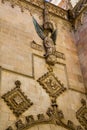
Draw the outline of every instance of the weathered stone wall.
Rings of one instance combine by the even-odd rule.
[[[80,61],[82,71],[84,79],[86,90],[87,88],[87,34],[86,36],[87,32],[87,15],[85,12],[82,17],[82,25],[80,25],[75,33],[76,44],[78,51],[78,53]]]
[[[23,13],[17,5],[13,9],[8,1],[2,4],[0,0],[0,67],[1,65],[0,72],[0,93],[1,97],[0,102],[1,105],[0,110],[0,130],[6,130],[7,126],[12,126],[13,130],[16,130],[18,126],[17,124],[15,125],[16,122],[21,119],[25,125],[26,122],[25,117],[29,115],[33,115],[36,121],[38,114],[43,114],[48,119],[46,113],[48,109],[51,105],[51,97],[49,94],[37,80],[47,73],[49,71],[49,67],[46,63],[44,56],[45,50],[44,52],[43,42],[36,33],[30,13],[27,9]],[[55,78],[56,82],[61,84],[60,85],[57,91],[58,92],[57,99],[58,108],[63,111],[64,115],[64,119],[62,120],[66,123],[70,119],[76,126],[81,125],[76,118],[76,112],[81,106],[80,100],[85,97],[85,89],[84,85],[78,57],[76,47],[74,43],[74,38],[71,31],[71,26],[69,22],[58,17],[54,15],[50,14],[50,18],[54,24],[56,24],[58,31],[56,45],[56,50],[62,55],[59,59],[59,55],[57,58],[57,64],[53,67],[53,78]],[[66,130],[66,127],[64,128],[57,125],[48,124],[43,125],[39,123],[36,123],[40,125],[36,125],[34,124],[35,126],[29,129],[29,126],[24,129],[35,130]],[[29,4],[33,7],[31,11],[37,21],[41,26],[43,23],[43,13],[42,9],[36,7],[36,6]],[[14,104],[14,109],[18,109],[22,114],[18,117],[17,115],[18,111],[13,113],[13,109],[11,106],[11,104]],[[25,107],[31,101],[34,104],[23,109],[22,106],[26,101]],[[62,83],[64,84],[64,88],[67,90],[59,92],[63,86]],[[18,79],[22,84],[14,84]],[[50,93],[53,94],[54,89],[50,88]],[[23,128],[20,124],[18,128],[23,130]],[[17,86],[16,90],[13,89]],[[21,109],[24,111],[22,113]],[[7,93],[7,95],[3,95]],[[49,83],[48,86],[49,88]]]

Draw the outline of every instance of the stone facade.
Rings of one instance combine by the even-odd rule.
[[[67,19],[67,12],[63,10],[60,15],[56,14],[60,9],[50,4],[46,4],[48,5],[50,14],[49,13],[50,20],[56,27],[58,31],[57,35],[56,44],[56,54],[57,62],[53,65],[49,65],[46,61],[45,56],[44,58],[45,50],[43,44],[43,40],[38,36],[34,26],[32,17],[31,13],[37,21],[38,21],[39,25],[43,25],[43,13],[44,5],[43,1],[39,1],[32,0],[28,2],[24,1],[4,0],[5,1],[0,0],[0,67],[0,97],[1,95],[0,102],[0,130],[54,130],[68,130],[66,129],[73,130],[86,130],[87,126],[85,121],[83,119],[83,124],[79,122],[79,116],[81,117],[78,111],[81,106],[81,98],[86,99],[85,93],[85,89],[79,61],[77,50],[75,44],[75,38],[72,30],[71,23]],[[84,116],[87,120],[87,110],[86,103],[84,103],[81,112],[85,111],[84,112]]]
[[[87,39],[87,35],[86,37],[87,29],[87,16],[86,11],[82,16],[82,21],[79,26],[77,31],[75,33],[76,44],[78,51],[78,53],[80,61],[82,71],[84,79],[86,90],[87,88],[87,61],[86,63],[87,59],[87,43],[86,45]]]

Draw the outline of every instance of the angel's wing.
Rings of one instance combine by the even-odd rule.
[[[56,45],[56,41],[57,35],[57,29],[55,30],[54,31],[51,36],[51,37],[53,40],[55,45]]]
[[[42,40],[44,40],[45,37],[43,28],[39,25],[34,17],[31,18],[33,18],[33,22],[37,33]]]

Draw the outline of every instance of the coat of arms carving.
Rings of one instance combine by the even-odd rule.
[[[66,90],[66,88],[64,86],[60,81],[59,79],[58,81],[58,79],[53,72],[54,71],[50,71],[48,72],[41,77],[37,80],[40,84],[41,85],[42,85],[45,90],[46,88],[47,93],[48,92],[50,96],[55,97],[56,97]]]
[[[17,81],[15,82],[16,86],[16,87],[2,96],[2,97],[10,108],[12,111],[13,109],[13,113],[18,117],[19,116],[32,105],[33,105],[33,104],[30,99],[26,98],[28,97],[26,96],[25,95],[20,88],[21,83],[19,82],[21,81]]]

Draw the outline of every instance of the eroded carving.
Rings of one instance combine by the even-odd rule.
[[[47,35],[44,39],[44,45],[46,52],[46,54],[44,56],[46,57],[50,55],[54,55],[54,54],[56,50],[54,42],[52,38],[50,37],[52,37],[50,32],[49,31]],[[53,33],[54,33],[54,32],[53,31]]]
[[[44,1],[42,0],[30,0],[31,3],[41,8],[44,8]]]
[[[68,15],[67,11],[63,10],[62,8],[58,8],[58,6],[55,6],[52,4],[47,3],[46,6],[49,12],[53,12],[52,13],[57,15],[58,16],[62,17],[64,19],[68,20]]]
[[[31,44],[31,48],[32,48],[39,51],[43,51],[44,50],[43,46],[42,46],[38,44],[34,41],[32,41]],[[65,60],[65,56],[64,53],[63,53],[56,51],[55,50],[54,55],[57,57],[55,58],[59,58]],[[49,56],[49,58],[50,58],[50,57]]]
[[[64,119],[64,115],[62,111],[60,110],[59,109],[55,99],[54,97],[51,101],[52,103],[50,108],[48,108],[47,114],[51,120],[51,123],[62,126],[63,127],[69,130],[83,130],[81,126],[76,126],[72,121],[68,120],[67,124],[66,124],[61,120]]]
[[[66,89],[63,84],[59,81],[57,77],[54,75],[53,70],[51,70],[45,74],[40,78],[37,80],[40,84],[40,85],[44,86],[43,87],[47,92],[47,94],[48,92],[50,96],[55,97],[56,97],[66,90]]]
[[[58,106],[55,99],[53,97],[51,106],[49,107],[47,111],[48,118],[47,120],[43,114],[41,114],[37,115],[38,119],[36,121],[33,116],[34,115],[27,116],[26,119],[26,124],[23,124],[21,120],[18,120],[15,124],[17,128],[22,130],[26,128],[26,129],[32,126],[31,124],[35,125],[39,123],[51,123],[59,125],[66,128],[70,130],[82,130],[81,126],[77,126],[77,128],[72,121],[68,121],[68,123],[67,124],[63,123],[62,119],[64,118],[63,112],[62,111],[58,109]],[[32,105],[32,103],[26,97],[20,89],[20,82],[16,82],[16,88],[11,91],[7,93],[3,96],[4,99],[16,115],[17,116],[19,116],[26,109]],[[38,81],[47,91],[50,95],[51,96],[56,98],[57,96],[58,95],[64,91],[65,89],[63,85],[55,76],[53,72],[50,71],[40,78]],[[44,24],[44,27],[47,32],[47,36],[45,37],[44,44],[46,52],[45,56],[47,61],[47,63],[51,64],[55,64],[56,62],[55,52],[56,50],[54,44],[54,39],[52,39],[52,33],[56,32],[56,30],[52,29],[52,25],[51,22],[47,22],[49,23]],[[52,8],[49,8],[49,6],[47,6],[49,11],[59,15],[62,17],[66,19],[66,12],[64,15],[64,12],[60,10],[56,9],[56,10]],[[38,0],[31,0],[29,1],[38,6],[43,6],[41,0],[37,1]],[[16,4],[18,5],[20,4],[21,9],[26,8],[27,10],[28,6],[25,6],[20,3],[22,1],[16,1],[15,5]],[[85,111],[84,117],[87,122],[87,111]],[[6,130],[13,130],[11,126]],[[12,7],[14,7],[14,3],[12,3]],[[15,103],[16,105],[16,110],[14,107]],[[9,99],[9,94],[11,98],[11,99]],[[21,106],[24,106],[24,108],[21,108]],[[12,0],[7,0],[10,1]],[[48,35],[51,34],[50,36]],[[48,47],[47,45],[48,42]],[[10,103],[9,100],[11,101]],[[25,105],[22,104],[24,103]],[[83,118],[82,116],[81,118]]]
[[[87,130],[87,104],[85,100],[83,99],[81,100],[82,106],[76,113],[76,116],[79,121],[81,124],[82,125],[84,126],[85,130]]]
[[[14,129],[10,126],[5,130],[12,130]]]
[[[64,19],[69,20],[72,24],[73,28],[77,29],[75,27],[75,18],[76,20],[78,16],[85,12],[86,9],[87,11],[87,1],[85,0],[80,0],[78,4],[71,10],[66,11],[61,8],[60,8],[57,6],[55,6],[49,3],[50,2],[45,2],[46,7],[50,13],[55,14],[55,16],[58,16]],[[2,0],[2,3],[5,3],[5,1],[9,1],[11,3],[11,7],[14,8],[16,4],[17,5],[21,8],[22,13],[24,10],[25,9],[27,9],[30,13],[30,11],[34,12],[32,11],[32,7],[34,4],[37,8],[38,6],[40,10],[43,10],[44,8],[44,1],[42,0],[32,0],[28,1],[24,0],[20,1],[22,0]],[[79,21],[78,19],[78,23],[80,23]]]
[[[50,119],[51,117],[51,122],[54,124],[61,125],[61,121],[64,117],[64,116],[62,111],[58,109],[58,106],[55,99],[52,99],[51,103],[52,102],[51,106],[53,107],[48,108],[47,113],[47,114],[49,117]]]
[[[22,120],[18,120],[15,124],[17,128],[17,130],[23,130],[28,129],[35,125],[40,124],[53,124],[58,125],[65,128],[69,130],[83,130],[81,126],[77,126],[71,121],[69,119],[66,125],[63,121],[64,119],[64,115],[62,111],[61,110],[60,111],[56,102],[56,100],[57,99],[53,98],[51,100],[51,105],[48,109],[46,113],[46,115],[42,114],[38,114],[37,117],[36,121],[33,116],[34,115],[30,115],[26,117],[25,116],[26,120],[25,124],[23,124]]]
[[[36,41],[32,41],[31,43],[31,47],[36,50],[41,51],[43,51],[43,47],[35,42]]]
[[[33,16],[33,21],[36,31],[39,36],[43,41],[43,43],[45,50],[46,53],[44,55],[45,58],[47,63],[51,65],[54,65],[57,61],[57,59],[55,55],[56,47],[55,48],[56,43],[57,31],[57,29],[54,29],[54,27],[51,21],[49,21],[48,11],[46,7],[45,6],[44,13],[44,22],[43,27],[40,26],[34,17]]]
[[[69,20],[72,24],[73,29],[76,31],[77,31],[77,30],[83,23],[84,15],[87,11],[87,0],[80,0],[73,9],[68,11],[68,16]]]
[[[28,124],[32,124],[34,122],[34,118],[33,115],[29,115],[31,116],[26,116],[26,120]]]
[[[20,88],[21,83],[19,82],[21,81],[16,81],[15,83],[16,87],[2,96],[2,97],[7,104],[10,108],[12,111],[13,109],[13,113],[18,117],[19,116],[32,105],[33,105],[33,104],[30,99],[26,98],[28,97],[26,96],[25,95]]]
[[[64,53],[63,53],[56,51],[55,50],[55,55],[57,58],[61,58],[61,59],[65,60],[65,56]]]
[[[19,120],[18,120],[15,124],[18,130],[23,129],[25,126],[23,123],[21,119]]]
[[[4,1],[9,1],[10,2],[12,7],[15,7],[13,6],[18,5],[21,9],[21,11],[25,11],[23,10],[26,9],[30,11],[30,3],[32,5],[36,5],[34,6],[41,8],[39,9],[44,9],[44,1],[42,0],[29,0],[31,1],[24,0],[20,1],[22,0],[2,0],[2,3],[6,2]],[[47,2],[45,2],[47,5],[47,7],[49,11],[50,12],[65,19],[67,20],[68,19],[67,16],[67,11],[63,10],[63,9],[53,5]]]
[[[83,10],[87,5],[87,0],[80,0],[76,6],[75,6],[73,10],[72,10],[75,16],[75,17],[79,15],[82,10],[83,12]]]
[[[39,114],[37,115],[38,119],[38,120],[43,121],[45,120],[45,118],[44,114]]]

